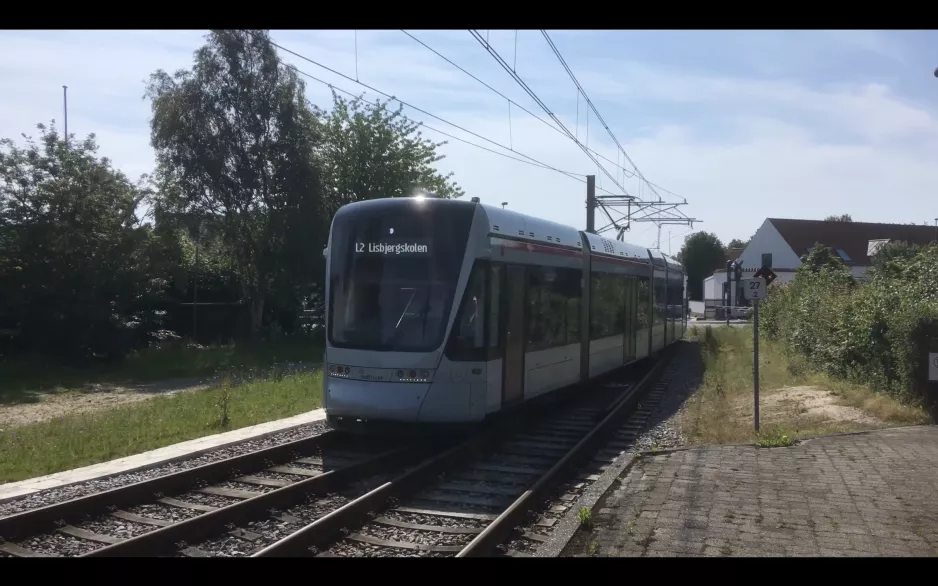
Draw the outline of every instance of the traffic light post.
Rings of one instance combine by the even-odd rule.
[[[726,273],[727,277],[725,291],[726,289],[725,298],[725,305],[724,303],[726,325],[729,326],[730,322],[730,315],[732,304],[732,291],[733,269],[733,261],[726,261]]]
[[[726,325],[729,326],[732,309],[738,305],[738,292],[742,277],[742,268],[741,261],[726,261],[726,272],[727,278],[725,287],[726,291],[724,296],[725,300],[725,313]]]

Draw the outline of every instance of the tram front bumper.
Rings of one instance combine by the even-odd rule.
[[[326,374],[324,384],[324,406],[327,416],[356,419],[383,421],[417,422],[421,407],[430,387],[430,383],[411,383],[377,382],[342,379]]]

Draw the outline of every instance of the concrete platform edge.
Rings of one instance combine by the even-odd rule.
[[[129,473],[144,471],[164,465],[191,459],[213,451],[260,439],[324,420],[325,414],[322,408],[307,413],[226,432],[205,436],[122,458],[90,465],[85,467],[0,485],[0,504],[16,500],[31,494],[54,488],[61,488],[93,480],[101,480]],[[280,421],[298,418],[308,414],[312,414],[307,420],[262,432],[255,435],[242,436],[222,443],[195,449],[180,455],[170,456],[136,465],[129,462],[127,467],[114,471],[95,475],[91,469],[101,468],[123,459],[131,460],[141,458],[159,451],[169,451],[186,443],[204,441],[220,435],[242,433],[247,429],[271,424]],[[56,477],[65,477],[72,474],[76,479],[58,481]],[[81,473],[87,469],[87,477]],[[28,485],[40,485],[34,487]]]
[[[548,539],[537,551],[534,557],[559,557],[580,528],[579,511],[585,507],[592,511],[596,504],[608,491],[620,476],[627,471],[648,452],[633,452],[623,454],[609,466],[596,482],[592,484],[570,508],[566,513]]]

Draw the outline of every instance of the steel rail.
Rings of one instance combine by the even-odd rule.
[[[490,555],[493,549],[503,542],[523,520],[524,515],[538,504],[573,465],[589,454],[606,433],[615,428],[623,416],[633,408],[655,380],[669,360],[670,352],[659,358],[657,363],[640,381],[609,407],[599,423],[526,491],[520,496],[500,515],[458,553],[455,557],[478,557]]]
[[[106,512],[109,507],[131,506],[153,499],[153,494],[182,492],[200,482],[214,483],[222,481],[244,469],[269,467],[268,460],[277,463],[285,462],[301,457],[316,448],[325,447],[335,442],[339,435],[333,431],[327,431],[321,434],[266,448],[149,479],[6,516],[0,518],[0,540],[13,541],[54,528],[58,522],[82,517],[86,515]]]
[[[439,474],[474,456],[501,440],[517,433],[519,420],[533,418],[540,410],[533,410],[517,418],[510,418],[427,460],[396,478],[389,481],[277,542],[255,553],[250,557],[285,557],[302,555],[312,549],[333,541],[347,529],[367,520],[373,512],[384,509],[394,499],[413,492]],[[577,446],[587,445],[598,437],[598,429],[604,429],[619,415],[630,408],[641,395],[648,383],[661,369],[668,360],[663,356],[641,380],[621,397],[617,397],[595,418],[601,421]],[[540,495],[547,486],[547,481],[556,477],[583,449],[574,448],[563,460],[552,468],[548,480],[542,478],[534,488]],[[488,531],[487,535],[499,534],[502,530],[500,525]],[[521,510],[517,501],[506,513]],[[558,403],[552,403],[544,408],[549,409]],[[486,542],[494,537],[486,537]]]
[[[86,553],[79,557],[122,557],[160,554],[175,549],[178,542],[191,542],[208,537],[227,525],[248,521],[270,509],[290,507],[306,496],[325,493],[363,477],[381,472],[421,455],[423,451],[410,445],[373,456],[362,461],[330,471],[201,515]]]

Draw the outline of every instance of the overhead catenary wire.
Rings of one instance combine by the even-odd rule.
[[[576,143],[581,149],[613,183],[617,187],[621,190],[625,197],[632,197],[627,191],[602,165],[598,160],[559,119],[524,81],[504,60],[498,52],[491,47],[481,36],[476,30],[470,29],[470,33],[496,61],[548,115],[565,133],[568,137]]]
[[[362,81],[358,81],[351,77],[334,69],[276,43],[268,39],[271,45],[278,49],[303,60],[381,95],[390,100],[396,101],[405,106],[442,122],[501,148],[515,153],[522,157],[545,167],[554,168],[549,165],[522,153],[513,150],[509,147],[489,138],[472,131],[394,96],[378,89]],[[565,174],[571,173],[554,169]],[[248,32],[252,35],[256,33]]]
[[[508,101],[510,105],[522,111],[544,125],[568,138],[567,134],[562,130],[558,128],[548,120],[530,110],[523,105],[512,99],[480,78],[406,30],[399,30],[420,45],[497,95]],[[631,171],[617,161],[612,160],[594,149],[587,147],[591,153],[616,167],[622,171],[624,176],[629,179],[635,176],[635,172]],[[684,200],[682,196],[655,183],[650,181],[643,177],[644,182],[677,198]],[[578,88],[577,93],[577,109],[576,126],[578,139],[579,119],[579,103],[580,93]],[[488,36],[485,41],[488,45]],[[619,153],[617,150],[617,158]]]
[[[635,173],[639,175],[639,178],[646,182],[659,199],[663,199],[645,178],[634,162],[625,150],[583,88],[573,72],[545,29],[541,29],[542,34],[557,58],[568,74],[571,79],[582,94],[585,100],[616,145],[635,170]]]
[[[457,141],[508,159],[559,173],[584,184],[586,183],[585,174],[562,170],[522,153],[429,112],[408,103],[402,100],[330,68],[270,40],[271,45],[280,50],[302,59],[364,87],[400,104],[427,115],[460,130],[520,156],[516,157],[473,142],[433,127],[423,122],[417,122],[422,127]],[[285,66],[310,79],[354,98],[360,98],[360,95],[342,88],[302,70],[278,56],[278,61]],[[606,193],[613,196],[612,192],[602,189]]]

